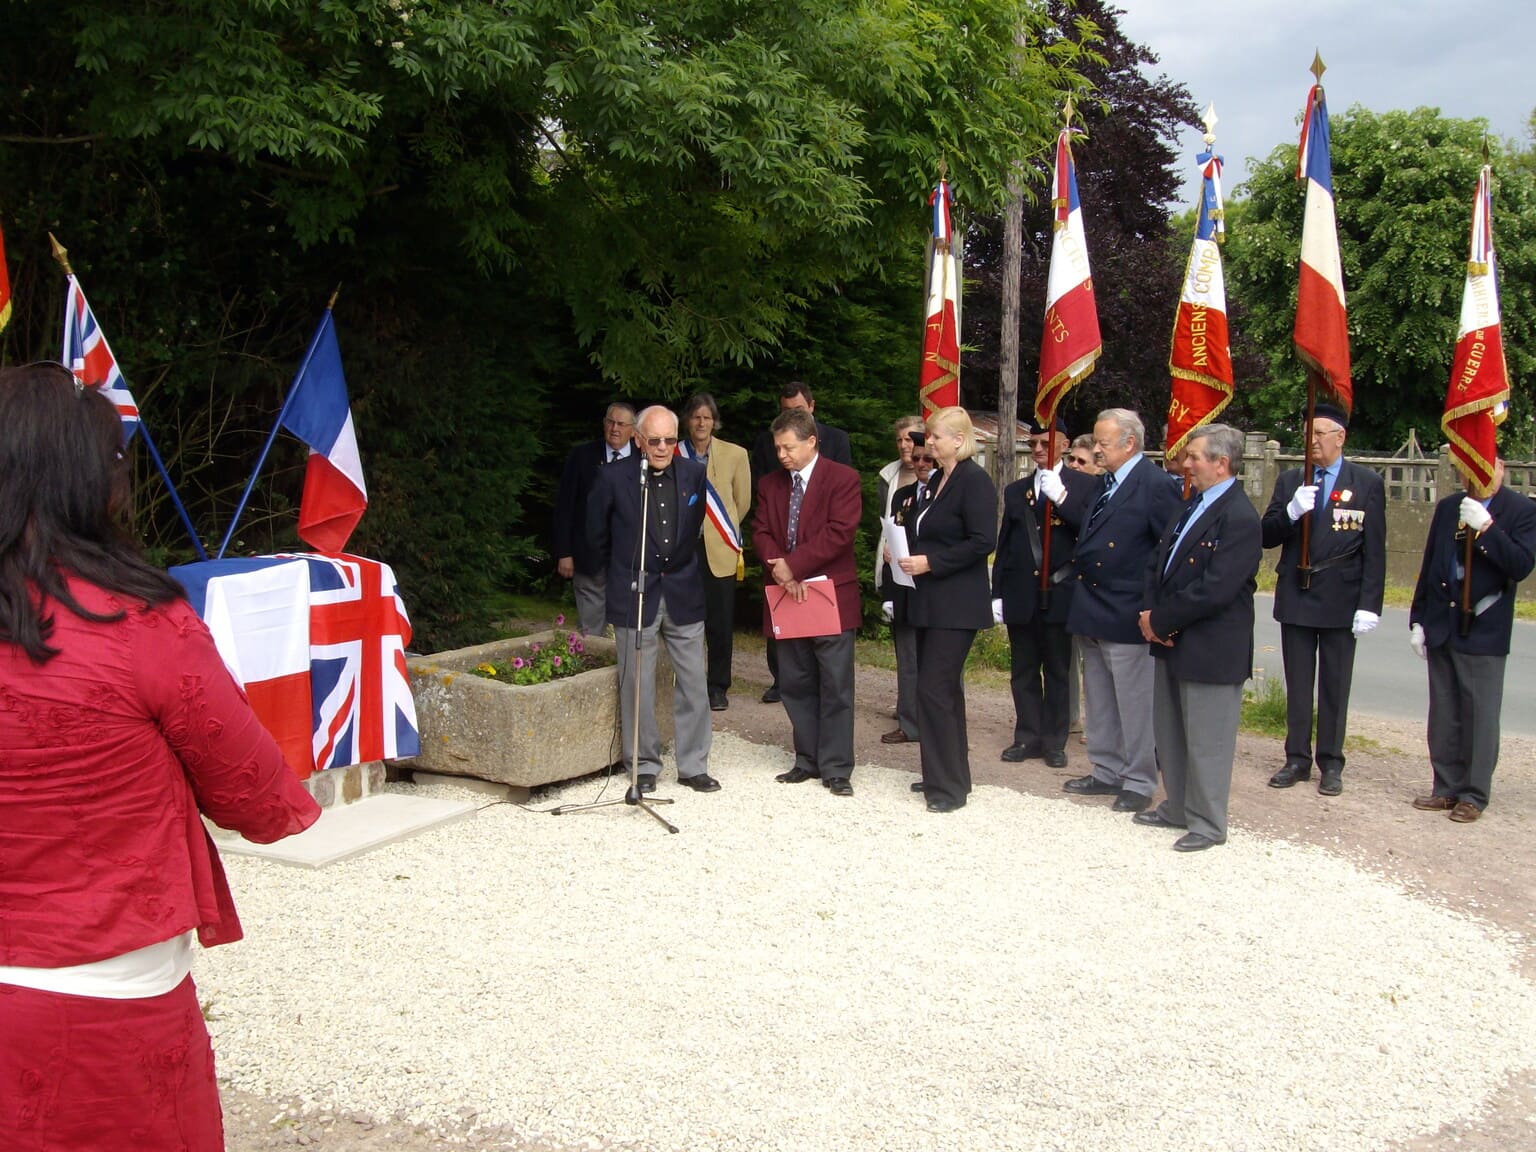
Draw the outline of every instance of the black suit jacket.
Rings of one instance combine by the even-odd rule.
[[[1314,515],[1309,550],[1313,572],[1308,590],[1301,589],[1297,571],[1300,555],[1301,521],[1292,522],[1285,509],[1302,481],[1302,468],[1289,469],[1278,478],[1274,494],[1263,516],[1263,543],[1266,548],[1280,547],[1273,616],[1278,622],[1316,628],[1350,628],[1356,609],[1380,614],[1383,605],[1386,565],[1385,489],[1378,473],[1344,459],[1333,489],[1333,497],[1319,519]]]
[[[1171,673],[1181,681],[1240,685],[1252,675],[1255,577],[1262,561],[1261,520],[1238,480],[1193,522],[1169,562],[1178,520],[1168,525],[1146,570],[1145,609],[1151,610],[1150,624],[1155,636],[1172,639],[1173,647],[1151,644],[1152,655],[1169,662]]]
[[[1429,528],[1410,612],[1410,624],[1420,623],[1430,646],[1449,645],[1453,650],[1477,654],[1508,655],[1513,624],[1516,585],[1536,568],[1536,506],[1531,499],[1502,487],[1495,492],[1487,505],[1494,519],[1490,527],[1474,539],[1472,564],[1471,603],[1486,605],[1474,618],[1467,636],[1460,635],[1462,581],[1455,571],[1464,557],[1463,530],[1458,527],[1461,494],[1439,500]]]
[[[996,544],[996,489],[989,475],[972,459],[957,461],[947,482],[905,525],[911,554],[927,556],[931,572],[914,577],[916,586],[908,596],[908,621],[915,627],[981,630],[993,625],[986,563]]]
[[[605,466],[608,447],[605,441],[597,440],[577,445],[568,453],[559,482],[553,526],[553,554],[555,558],[572,557],[576,571],[584,575],[595,575],[602,571],[605,561],[598,556],[587,533],[587,505],[599,473]],[[636,451],[631,446],[631,458]]]
[[[635,584],[638,571],[638,548],[643,496],[640,480],[640,454],[633,451],[629,457],[602,467],[590,497],[588,509],[588,536],[607,569],[605,619],[616,627],[635,628]],[[655,621],[659,595],[665,598],[669,619],[679,624],[695,623],[705,618],[703,584],[697,544],[705,514],[705,464],[677,456],[670,466],[675,471],[680,511],[672,554],[664,564],[655,550],[655,521],[649,523],[645,578],[644,627]]]
[[[917,500],[917,483],[908,484],[896,490],[892,495],[890,503],[892,518],[904,528],[924,505],[943,476],[938,470],[931,470],[929,479],[924,486],[924,496],[922,501]],[[879,566],[880,577],[877,590],[883,599],[891,600],[893,607],[893,623],[909,624],[908,609],[908,596],[912,590],[899,583],[892,577],[890,565],[883,562]]]
[[[851,447],[847,432],[815,420],[819,456],[852,467]],[[774,445],[771,429],[764,429],[755,441],[751,458],[752,478],[754,487],[765,476],[782,470]]]
[[[1002,601],[1004,624],[1023,624],[1035,618],[1040,600],[1039,577],[1044,548],[1043,528],[1046,501],[1036,501],[1033,474],[1010,484],[1004,491],[1004,511],[992,576],[992,596]],[[1050,559],[1053,585],[1045,618],[1050,624],[1066,624],[1073,585],[1072,564],[1077,534],[1101,488],[1096,477],[1064,467],[1060,474],[1067,490],[1062,504],[1053,507],[1050,541]]]
[[[1183,510],[1182,483],[1144,456],[1123,482],[1102,514],[1080,530],[1074,556],[1076,579],[1067,621],[1070,632],[1110,642],[1142,643],[1137,617],[1142,607],[1147,561],[1167,528]],[[1099,498],[1096,491],[1089,508]]]

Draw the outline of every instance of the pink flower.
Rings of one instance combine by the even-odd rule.
[[[537,654],[540,650],[540,646],[538,643],[534,643],[531,647],[531,652]]]
[[[563,614],[558,614],[555,619],[555,626],[563,626],[565,622],[565,618]]]
[[[520,657],[514,658],[513,665],[514,669],[522,670],[525,666],[525,661]]]
[[[557,655],[553,657],[553,666],[557,668],[562,665],[562,658]]]

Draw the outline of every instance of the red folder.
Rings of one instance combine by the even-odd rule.
[[[770,586],[766,591],[774,636],[779,640],[836,635],[842,631],[834,584],[830,579],[803,582],[807,594],[804,601],[798,603],[779,585]]]

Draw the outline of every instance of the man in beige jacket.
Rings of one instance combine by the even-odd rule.
[[[708,486],[706,515],[699,544],[705,603],[705,635],[707,651],[707,679],[710,708],[715,711],[727,709],[731,674],[736,586],[743,573],[741,558],[741,530],[751,504],[752,485],[747,449],[715,437],[722,425],[717,403],[709,393],[699,393],[689,398],[683,409],[684,434],[678,446],[679,454],[705,463]]]

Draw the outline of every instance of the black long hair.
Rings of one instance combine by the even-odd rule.
[[[20,646],[35,663],[43,663],[59,652],[47,643],[54,627],[50,602],[57,602],[84,619],[105,622],[121,618],[122,613],[98,614],[85,609],[70,594],[65,576],[70,573],[102,588],[150,604],[165,603],[184,595],[180,585],[146,561],[122,522],[127,502],[127,466],[123,457],[121,423],[113,406],[96,388],[80,388],[69,370],[56,363],[36,363],[0,372],[0,639]]]

